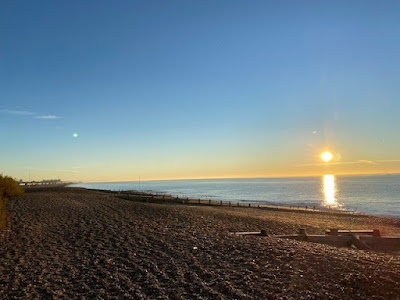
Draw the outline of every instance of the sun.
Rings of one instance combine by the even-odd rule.
[[[328,162],[332,160],[333,156],[331,152],[327,151],[323,152],[320,156],[321,158],[324,162]]]

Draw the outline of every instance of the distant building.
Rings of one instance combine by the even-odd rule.
[[[42,180],[42,182],[40,183],[45,184],[60,184],[61,182],[61,180],[59,179],[52,179],[50,180]]]
[[[60,184],[63,182],[59,179],[51,179],[49,180],[35,181],[31,181],[25,182],[21,180],[18,181],[19,185],[24,186],[41,185],[51,185]]]

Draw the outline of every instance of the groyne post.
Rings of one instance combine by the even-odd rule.
[[[330,235],[337,236],[338,234],[338,229],[330,229]]]
[[[307,229],[301,228],[300,227],[298,235],[304,236],[307,235],[306,230]]]

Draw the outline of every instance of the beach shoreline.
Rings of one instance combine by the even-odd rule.
[[[288,205],[283,203],[269,204],[261,204],[250,201],[243,201],[239,202],[207,199],[197,199],[189,197],[184,197],[174,196],[170,194],[152,191],[124,190],[117,191],[102,189],[81,188],[86,190],[107,193],[119,198],[127,200],[150,203],[179,204],[189,205],[212,206],[234,207],[247,208],[255,208],[269,210],[273,210],[291,212],[295,212],[312,213],[324,215],[341,215],[364,216],[373,216],[392,219],[400,219],[394,216],[382,215],[376,214],[376,215],[330,207],[299,205]],[[68,188],[68,185],[63,185]]]
[[[2,245],[0,252],[0,297],[9,299],[30,298],[42,298],[65,299],[71,298],[144,299],[278,299],[282,298],[337,299],[396,299],[400,294],[400,257],[398,253],[379,253],[275,238],[271,235],[295,233],[301,227],[311,233],[320,234],[327,228],[358,229],[379,229],[384,235],[400,235],[399,219],[364,215],[330,214],[307,211],[270,209],[247,207],[169,203],[153,203],[141,200],[127,199],[106,192],[58,186],[54,187],[40,187],[27,189],[25,195],[10,200],[7,205],[8,215],[8,227],[2,234]],[[231,236],[229,232],[244,231],[255,231],[264,230],[271,236]]]
[[[318,177],[267,178],[231,179],[227,178],[223,179],[173,180],[134,182],[114,182],[82,183],[72,184],[71,187],[78,187],[107,190],[118,192],[133,190],[161,195],[172,195],[173,197],[186,198],[216,201],[230,202],[234,205],[238,204],[255,206],[262,205],[295,207],[331,211],[344,211],[352,213],[356,212],[366,214],[370,214],[400,218],[400,210],[398,205],[398,184],[399,176],[388,177],[384,176],[345,176],[325,175]]]

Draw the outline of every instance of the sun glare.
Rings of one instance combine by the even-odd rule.
[[[338,204],[335,196],[336,192],[336,188],[335,177],[334,175],[324,175],[323,178],[323,188],[322,188],[324,196],[324,205],[327,206],[331,206],[335,207],[339,205]]]
[[[326,151],[322,153],[320,157],[321,157],[321,158],[324,162],[328,162],[332,160],[333,156],[331,152],[327,151]]]

